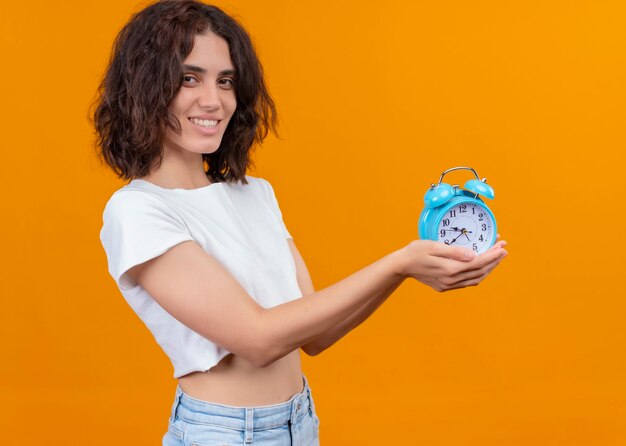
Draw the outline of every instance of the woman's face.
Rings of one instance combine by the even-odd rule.
[[[183,63],[183,84],[177,95],[170,105],[169,111],[180,121],[181,127],[180,135],[168,127],[164,136],[164,149],[169,150],[181,150],[200,154],[215,152],[219,147],[226,128],[236,108],[236,98],[234,84],[234,67],[231,61],[227,42],[219,36],[211,32],[196,35],[193,49]]]

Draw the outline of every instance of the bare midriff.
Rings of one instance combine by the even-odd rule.
[[[205,372],[193,372],[177,379],[183,392],[194,398],[204,401],[233,406],[258,406],[278,404],[287,401],[294,395],[303,390],[303,383],[299,349],[265,367],[255,367],[248,361],[240,357],[230,354],[221,360],[216,366]]]

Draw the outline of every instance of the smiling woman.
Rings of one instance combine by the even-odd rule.
[[[168,127],[165,132],[163,146],[165,157],[188,156],[200,161],[196,155],[214,153],[219,147],[226,128],[237,107],[237,102],[234,86],[234,76],[235,70],[231,61],[228,43],[218,35],[209,30],[195,36],[192,51],[183,62],[183,84],[169,108],[170,112],[180,125],[179,129]]]
[[[254,143],[261,144],[270,131],[276,132],[276,110],[265,84],[262,67],[247,33],[237,22],[218,8],[193,1],[163,1],[150,6],[137,13],[122,29],[116,38],[110,63],[100,86],[93,114],[100,157],[119,177],[127,180],[145,177],[162,163],[166,151],[163,144],[164,134],[172,141],[182,138],[183,124],[189,124],[191,118],[220,121],[213,142],[197,143],[195,151],[202,154],[204,176],[212,181],[246,181],[245,174],[251,163],[249,152]],[[217,100],[224,110],[214,111]],[[196,107],[188,111],[181,108],[186,106]],[[195,97],[199,103],[190,105]]]
[[[321,353],[367,319],[406,278],[415,278],[441,291],[479,284],[505,255],[502,241],[480,257],[465,249],[424,241],[413,241],[333,285],[316,293],[305,263],[285,225],[273,188],[267,180],[247,175],[251,148],[275,128],[276,116],[272,99],[266,89],[259,61],[245,29],[223,11],[195,0],[163,1],[150,5],[131,18],[118,35],[110,64],[102,82],[94,118],[102,158],[119,176],[131,181],[112,194],[105,206],[100,238],[106,254],[110,273],[124,297],[171,360],[178,383],[164,445],[256,444],[263,445],[317,445],[319,423],[311,391],[300,362],[300,349],[311,356]]]

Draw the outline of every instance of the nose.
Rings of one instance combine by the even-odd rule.
[[[211,110],[215,110],[220,108],[221,104],[218,87],[215,85],[207,84],[202,87],[198,101],[199,106]]]

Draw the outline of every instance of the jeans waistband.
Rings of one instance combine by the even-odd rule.
[[[311,397],[311,393],[306,376],[302,375],[303,379],[303,390],[293,396],[286,402],[273,405],[248,407],[240,407],[208,402],[194,398],[183,392],[178,384],[176,388],[176,398],[172,410],[171,421],[180,416],[185,422],[218,426],[245,431],[269,429],[289,423],[295,424],[310,411],[314,412],[315,408]]]

